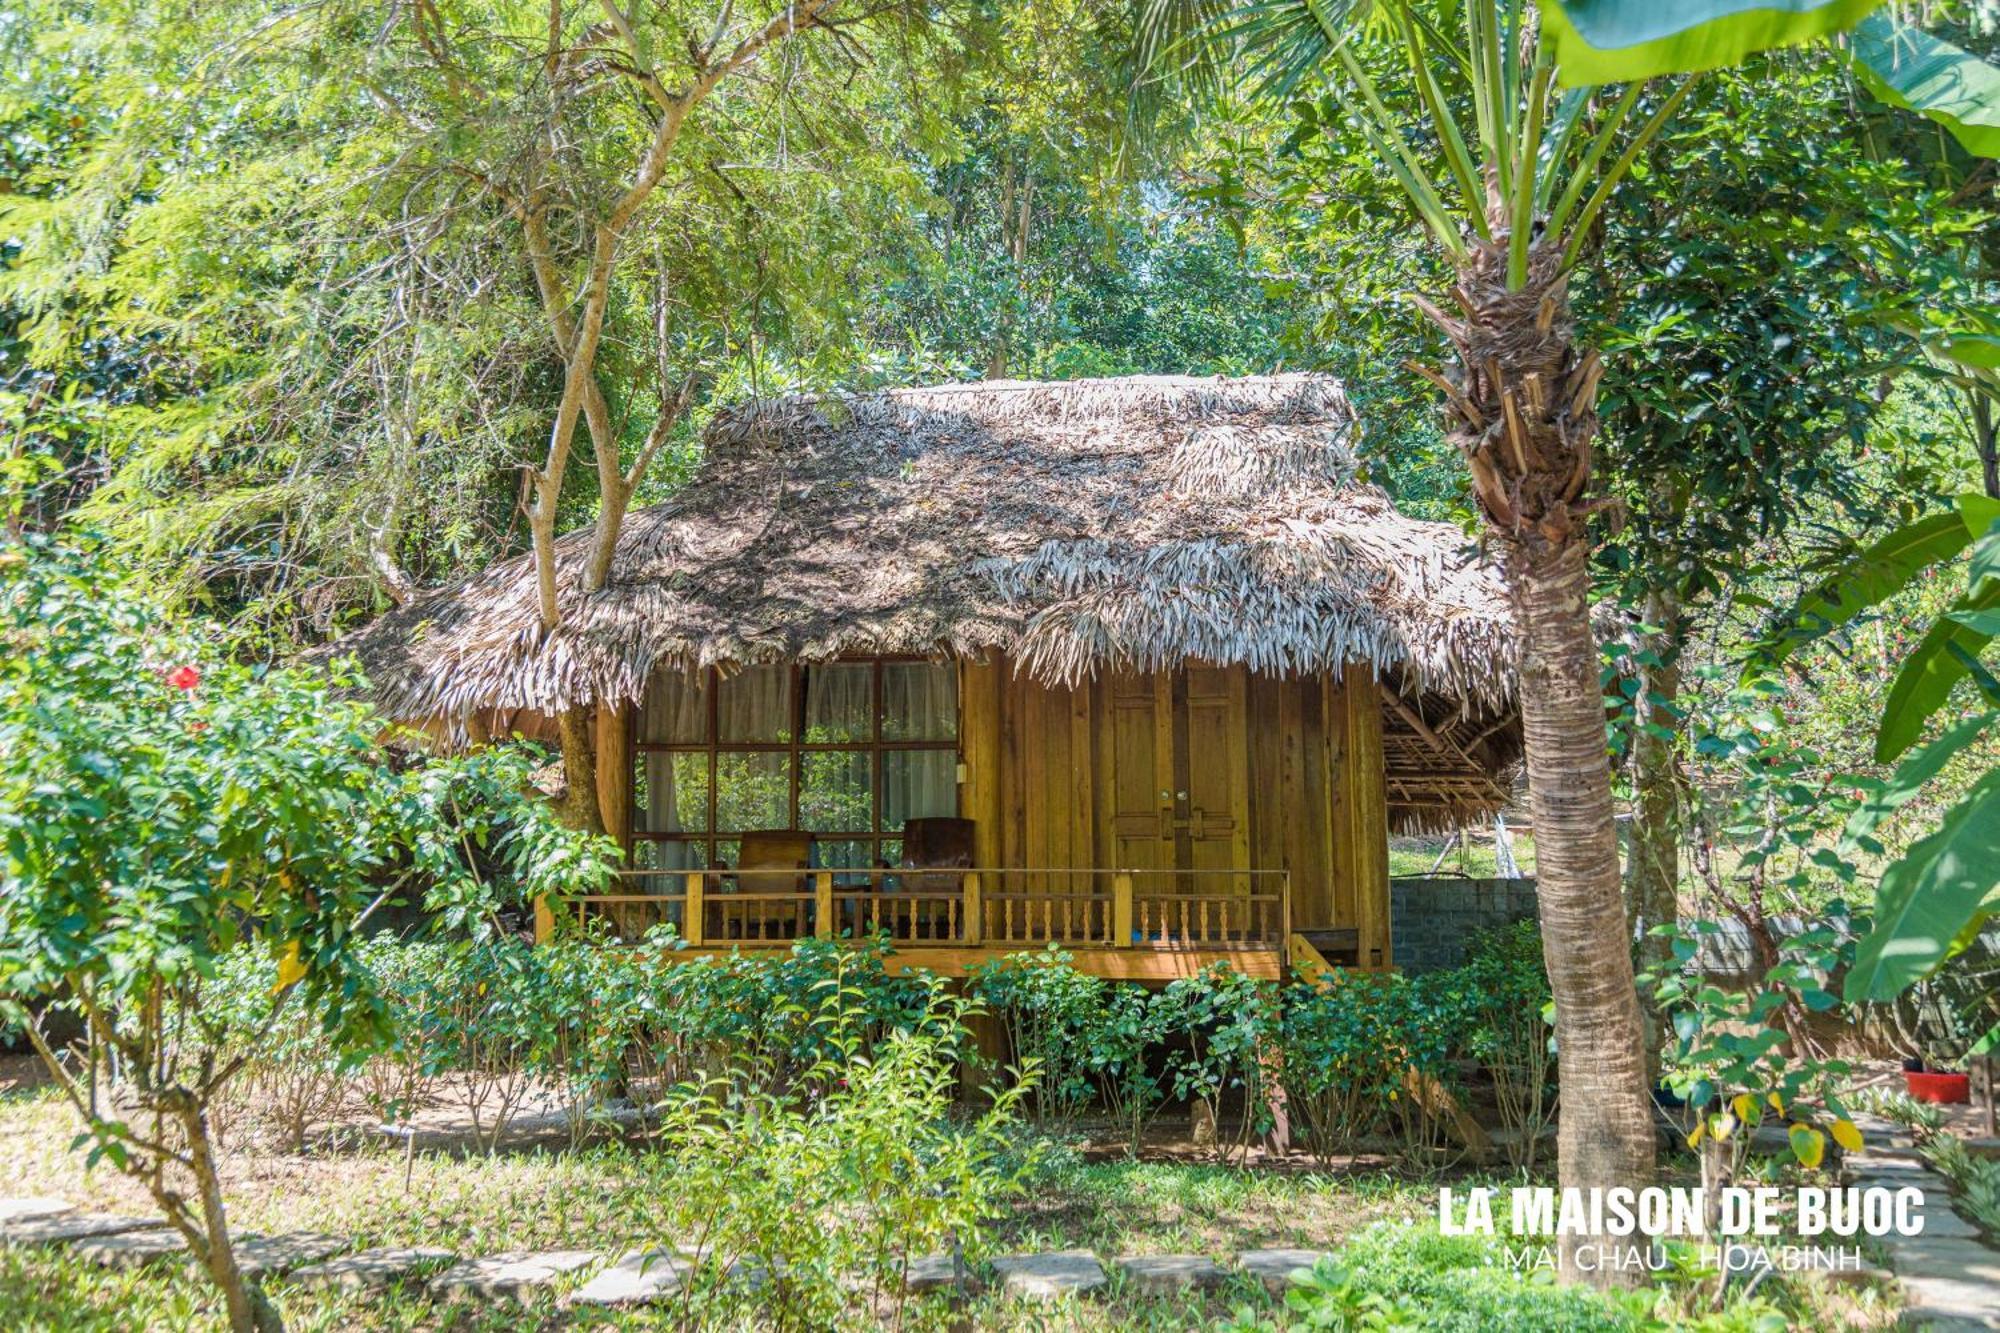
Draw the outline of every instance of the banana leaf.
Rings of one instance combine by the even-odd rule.
[[[1570,87],[1639,80],[1666,74],[1695,72],[1731,65],[1760,50],[1799,44],[1849,29],[1881,4],[1880,0],[1624,0],[1540,0],[1544,34],[1555,43],[1559,83]]]
[[[1919,571],[1958,555],[1976,535],[2000,517],[2000,503],[1975,492],[1959,496],[1957,512],[1941,513],[1910,523],[1878,540],[1849,562],[1807,590],[1793,606],[1773,622],[1773,628],[1752,648],[1748,673],[1780,663],[1802,646],[1900,591]]]
[[[1971,673],[1971,667],[1993,636],[1981,631],[1985,612],[2000,608],[2000,523],[1995,523],[1974,547],[1966,592],[1930,629],[1902,665],[1886,700],[1875,753],[1879,762],[1891,762],[1916,742],[1929,718],[1944,706],[1954,686]]]
[[[1954,45],[1883,13],[1869,16],[1856,27],[1848,51],[1855,73],[1875,97],[1890,105],[1918,113],[1944,126],[1970,153],[1987,158],[2000,157],[2000,68]]]
[[[1855,960],[1843,985],[1848,1003],[1885,1002],[1928,974],[1948,953],[2000,883],[2000,769],[1987,773],[1945,817],[1938,830],[1915,844],[1883,873],[1878,887],[1874,928],[1857,943]]]

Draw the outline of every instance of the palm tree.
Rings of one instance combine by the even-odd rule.
[[[1445,395],[1448,436],[1460,451],[1513,600],[1522,647],[1520,684],[1545,958],[1555,1004],[1563,1105],[1558,1146],[1559,1180],[1567,1188],[1643,1187],[1655,1174],[1655,1128],[1620,876],[1596,639],[1590,617],[1587,521],[1601,359],[1576,339],[1566,288],[1595,222],[1636,155],[1668,123],[1692,84],[1652,85],[1650,75],[1725,65],[1758,48],[1800,41],[1856,22],[1874,5],[1868,0],[1711,0],[1686,4],[1467,0],[1146,0],[1137,65],[1160,83],[1203,93],[1244,75],[1258,94],[1285,99],[1311,82],[1333,93],[1457,272],[1448,294],[1416,302],[1449,340],[1456,358],[1447,367],[1414,366]],[[1586,1276],[1577,1254],[1603,1238],[1565,1237],[1559,1251],[1565,1278]],[[1621,91],[1561,87],[1560,72],[1576,83],[1625,80]],[[1588,1276],[1608,1283],[1637,1277],[1599,1266]]]

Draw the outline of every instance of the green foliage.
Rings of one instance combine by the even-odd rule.
[[[1014,953],[979,965],[972,973],[968,991],[1003,1019],[1015,1065],[1014,1082],[1032,1085],[1035,1122],[1039,1125],[1068,1120],[1076,1115],[1090,1095],[1089,1039],[1106,1003],[1106,981],[1075,970],[1069,953],[1052,944],[1040,954]]]
[[[1542,1133],[1552,1123],[1556,1110],[1555,1063],[1549,1017],[1552,1005],[1538,928],[1532,920],[1477,933],[1469,945],[1467,963],[1441,981],[1456,994],[1460,1028],[1457,1038],[1466,1054],[1478,1060],[1493,1080],[1496,1105],[1506,1137],[1505,1150],[1513,1165],[1531,1169],[1535,1163]]]
[[[1848,29],[1881,5],[1882,0],[1685,0],[1669,7],[1642,0],[1541,0],[1541,13],[1557,57],[1561,82],[1569,87],[1642,80],[1666,74],[1706,71],[1737,63],[1757,51],[1803,43]]]
[[[1852,938],[1838,904],[1830,909],[1836,921],[1787,936],[1778,947],[1778,959],[1747,991],[1726,988],[1690,974],[1702,938],[1718,932],[1713,921],[1655,928],[1671,940],[1673,963],[1641,978],[1670,1022],[1671,1039],[1662,1054],[1663,1080],[1698,1117],[1688,1145],[1706,1145],[1704,1173],[1722,1164],[1714,1158],[1728,1156],[1730,1177],[1740,1168],[1750,1134],[1769,1113],[1787,1119],[1794,1156],[1807,1167],[1820,1166],[1829,1134],[1850,1149],[1861,1142],[1834,1089],[1850,1067],[1843,1061],[1820,1056],[1810,1033],[1811,1016],[1833,1010],[1839,1002],[1829,989],[1833,974],[1852,957]]]
[[[1223,963],[1211,965],[1195,976],[1181,978],[1169,984],[1160,997],[1168,1015],[1169,1029],[1183,1035],[1186,1044],[1172,1051],[1166,1069],[1175,1096],[1204,1104],[1210,1121],[1220,1131],[1222,1101],[1232,1091],[1240,1091],[1243,1106],[1237,1145],[1245,1148],[1253,1134],[1267,1133],[1271,1123],[1268,1081],[1274,1071],[1269,1066],[1280,1017],[1279,994],[1275,985],[1248,977]]]
[[[1970,153],[1987,158],[2000,157],[2000,70],[1966,50],[1891,16],[1876,12],[1860,22],[1847,49],[1857,75],[1873,95],[1892,106],[1916,112],[1944,126]]]
[[[1104,993],[1103,1002],[1084,1027],[1082,1059],[1096,1081],[1099,1097],[1106,1109],[1128,1134],[1128,1153],[1136,1159],[1143,1130],[1166,1098],[1166,1084],[1159,1056],[1169,1034],[1170,1015],[1167,1002],[1136,985],[1113,985]]]
[[[842,985],[819,993],[805,1022],[819,1033],[809,1045],[823,1053],[791,1080],[813,1095],[788,1095],[767,1078],[757,1090],[727,1078],[683,1085],[660,1107],[663,1163],[676,1188],[661,1193],[644,1221],[663,1249],[681,1248],[700,1257],[683,1297],[685,1312],[705,1326],[735,1305],[780,1328],[831,1328],[849,1301],[891,1299],[900,1313],[903,1275],[914,1258],[954,1246],[977,1251],[1001,1201],[1016,1191],[1031,1163],[1010,1162],[1010,1128],[1024,1087],[1001,1093],[990,1107],[967,1121],[953,1119],[957,1049],[947,1035],[960,1029],[965,1009],[933,979],[923,990],[912,1025],[871,1044],[863,1038],[873,1022],[866,997]],[[853,1274],[867,1282],[858,1292],[846,1282]]]

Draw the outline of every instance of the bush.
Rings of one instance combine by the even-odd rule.
[[[1167,1017],[1167,1031],[1185,1036],[1186,1046],[1170,1053],[1167,1068],[1175,1096],[1200,1102],[1219,1133],[1222,1098],[1232,1089],[1241,1089],[1244,1107],[1236,1147],[1246,1148],[1252,1135],[1268,1132],[1272,1125],[1267,1086],[1267,1065],[1276,1054],[1281,1014],[1277,987],[1248,977],[1225,964],[1217,964],[1192,977],[1171,982],[1159,998]]]
[[[675,1189],[663,1194],[650,1224],[663,1247],[710,1256],[685,1289],[682,1319],[693,1326],[732,1324],[754,1304],[758,1322],[782,1328],[831,1328],[857,1297],[871,1316],[879,1302],[892,1299],[900,1323],[903,1279],[913,1258],[951,1246],[979,1249],[987,1226],[1033,1164],[1013,1153],[1014,1112],[1025,1089],[1003,1091],[985,1113],[967,1122],[953,1120],[958,1042],[966,1002],[947,999],[935,978],[926,980],[905,1023],[870,1043],[871,1014],[860,989],[819,990],[803,1019],[818,1055],[786,1082],[717,1077],[678,1088],[662,1108],[662,1148]],[[767,1049],[763,1059],[789,1058]]]
[[[1474,935],[1465,966],[1448,975],[1463,1017],[1462,1047],[1492,1078],[1507,1158],[1517,1167],[1533,1168],[1541,1136],[1556,1112],[1555,1063],[1548,1012],[1551,1000],[1536,923],[1525,921]]]
[[[1003,1019],[1015,1067],[1015,1086],[1030,1086],[1036,1125],[1072,1120],[1091,1096],[1090,1036],[1100,1022],[1106,1001],[1107,982],[1074,969],[1069,953],[1052,944],[1043,953],[1011,955],[979,965],[973,972],[969,991]]]
[[[1297,984],[1286,993],[1282,1032],[1282,1075],[1288,1106],[1294,1112],[1307,1147],[1323,1166],[1356,1152],[1359,1141],[1385,1122],[1407,1097],[1403,1031],[1409,1008],[1409,982],[1398,974],[1335,971],[1317,985]]]

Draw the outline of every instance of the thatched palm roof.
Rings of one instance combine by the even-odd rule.
[[[1337,380],[1289,373],[1231,380],[1154,377],[1048,383],[991,382],[838,397],[792,397],[755,403],[717,418],[697,477],[669,501],[627,516],[609,586],[586,599],[577,588],[590,534],[573,532],[558,544],[566,622],[544,640],[529,557],[505,561],[390,614],[352,640],[388,713],[414,722],[636,697],[658,668],[873,652],[1000,653],[1041,680],[1072,681],[1109,667],[1153,670],[1191,658],[1272,673],[1320,672],[1361,661],[1438,726],[1460,722],[1476,731],[1512,711],[1514,635],[1499,582],[1453,527],[1403,517],[1379,489],[1356,481],[1356,419]]]

